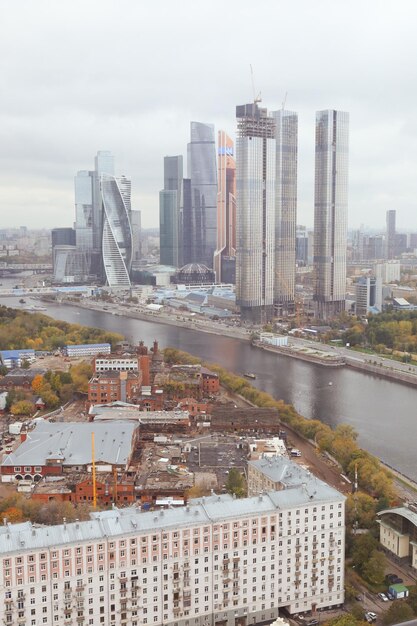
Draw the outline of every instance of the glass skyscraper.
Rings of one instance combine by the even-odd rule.
[[[298,124],[298,118],[297,113],[285,110],[271,112],[276,124],[276,164],[275,217],[275,259],[274,282],[274,305],[281,312],[286,314],[294,312],[295,290],[296,246],[297,187]]]
[[[218,131],[218,188],[217,211],[217,247],[214,257],[214,266],[217,282],[235,283],[236,229],[236,165],[234,155],[234,144],[231,138],[223,131]]]
[[[236,253],[236,300],[240,308],[242,319],[257,323],[264,323],[272,319],[274,306],[274,250],[275,228],[275,187],[276,163],[275,119],[268,116],[267,109],[259,108],[256,102],[236,107],[237,127],[236,154],[236,212],[237,230]]]
[[[166,265],[177,267],[181,267],[183,259],[182,248],[182,197],[183,175],[183,156],[166,156],[164,159],[164,189],[160,191],[159,200],[160,228],[160,263]]]
[[[117,178],[108,174],[100,174],[100,187],[102,200],[103,214],[102,253],[103,263],[107,284],[111,287],[130,287],[130,275],[132,259],[132,235],[130,214],[131,210],[131,181],[124,177]]]
[[[314,290],[315,316],[323,320],[330,319],[345,310],[346,286],[347,211],[348,207],[348,173],[349,113],[332,110],[325,110],[316,113],[315,168],[315,203],[314,226]]]
[[[213,267],[213,258],[217,242],[217,170],[214,125],[197,122],[191,122],[191,140],[188,146],[188,177],[191,183],[192,231],[192,262],[202,263],[211,268]]]

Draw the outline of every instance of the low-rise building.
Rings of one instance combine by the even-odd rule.
[[[94,372],[99,373],[106,372],[110,370],[117,371],[127,371],[138,372],[140,368],[139,365],[139,357],[136,355],[125,354],[123,355],[112,355],[106,356],[102,355],[94,357],[93,364]]]
[[[109,354],[111,353],[111,345],[108,343],[98,343],[96,344],[90,344],[68,345],[64,347],[63,352],[67,357],[71,358]]]
[[[244,499],[233,499],[230,495],[212,496],[194,501],[188,505],[157,511],[141,512],[137,506],[94,513],[88,521],[36,528],[29,523],[8,524],[0,529],[0,584],[4,594],[0,609],[0,620],[7,624],[29,623],[64,624],[87,623],[92,626],[118,626],[122,624],[133,626],[207,626],[242,626],[274,620],[283,608],[291,614],[339,605],[344,602],[344,496],[319,480],[305,475],[305,483],[289,489]]]
[[[33,380],[36,376],[45,374],[45,369],[34,369],[16,368],[7,373],[4,377],[0,378],[0,389],[6,390],[21,389],[30,390]]]
[[[10,369],[16,368],[20,368],[25,361],[32,363],[35,359],[35,350],[31,349],[16,349],[14,350],[4,350],[0,351],[0,358],[1,364]]]
[[[417,570],[417,506],[412,504],[381,511],[378,514],[378,521],[380,528],[380,542],[383,548],[385,549],[405,564],[410,565],[413,569]]]
[[[94,436],[95,462],[97,472],[108,472],[116,468],[123,470],[127,469],[135,446],[137,434],[137,423],[126,421],[118,421],[102,423],[82,422],[53,423],[42,420],[36,423],[35,427],[27,433],[26,439],[11,453],[6,455],[0,467],[1,482],[11,482],[23,479],[38,481],[45,476],[59,476],[65,473],[84,472],[91,471],[93,452],[93,432]]]
[[[277,456],[266,457],[256,460],[252,460],[248,462],[247,473],[248,495],[256,495],[264,492],[273,490],[278,491],[288,489],[302,484],[304,479],[311,478],[311,473],[282,455],[275,455]]]
[[[95,374],[90,380],[88,386],[88,402],[91,404],[107,404],[119,401],[126,402],[135,402],[139,399],[141,392],[142,377],[140,371],[126,371],[110,370]]]

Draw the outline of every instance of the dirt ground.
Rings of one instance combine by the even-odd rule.
[[[43,368],[47,370],[64,371],[68,371],[71,365],[74,365],[87,360],[89,360],[84,357],[76,358],[70,360],[65,357],[61,355],[57,356],[53,355],[49,355],[51,356],[37,357],[36,360],[29,366],[33,369]]]

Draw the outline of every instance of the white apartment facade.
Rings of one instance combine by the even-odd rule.
[[[106,357],[101,355],[94,358],[94,369],[95,373],[107,372],[111,370],[116,371],[130,371],[137,372],[139,369],[139,360],[137,356],[122,356],[112,357],[110,356]]]
[[[0,585],[3,596],[0,606],[0,623],[24,626],[56,625],[121,626],[245,626],[276,618],[282,606],[292,613],[341,604],[344,599],[344,496],[319,481],[310,484],[240,500],[225,496],[211,496],[184,507],[153,512],[141,512],[135,507],[92,514],[91,520],[35,529],[30,523],[7,525],[0,529]]]

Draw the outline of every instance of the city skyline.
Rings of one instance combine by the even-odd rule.
[[[274,38],[274,19],[260,25],[261,15],[253,14],[248,2],[214,3],[205,18],[206,28],[214,30],[225,46],[200,45],[199,30],[190,32],[188,21],[196,21],[202,12],[198,3],[183,3],[180,16],[169,4],[159,1],[146,8],[126,1],[130,20],[122,25],[117,18],[120,9],[113,2],[105,1],[106,11],[97,11],[99,4],[82,5],[84,20],[75,19],[77,3],[60,3],[59,7],[42,0],[35,6],[28,3],[23,21],[17,6],[9,5],[3,13],[4,34],[1,45],[6,90],[0,106],[0,202],[4,226],[66,226],[72,219],[72,171],[89,168],[89,155],[105,148],[118,155],[120,170],[132,172],[132,207],[142,210],[144,227],[157,226],[162,155],[176,153],[191,119],[209,120],[234,138],[234,103],[252,100],[249,64],[253,65],[256,90],[262,90],[264,105],[271,110],[278,110],[288,90],[286,107],[299,113],[299,223],[313,226],[314,111],[330,107],[351,112],[351,152],[350,227],[358,227],[365,214],[369,225],[382,227],[386,209],[397,209],[399,230],[413,225],[417,187],[414,142],[414,81],[410,80],[415,70],[412,22],[417,8],[412,2],[387,3],[382,10],[373,0],[364,8],[356,1],[343,9],[323,0],[313,4],[301,1],[283,11],[273,2],[267,3],[271,16],[279,12],[282,34]],[[303,42],[302,51],[294,50],[293,39],[296,31]],[[329,33],[335,44],[331,62],[327,54]],[[278,62],[290,48],[294,51],[286,64]],[[140,59],[139,67],[132,72],[130,59]],[[111,32],[113,44],[111,51],[105,44]],[[265,40],[268,58],[278,61],[265,63]],[[177,49],[173,43],[178,41],[188,42]],[[27,62],[29,56],[34,61],[29,73]],[[229,26],[236,24],[231,38]],[[348,43],[355,40],[354,52]],[[70,43],[77,40],[77,50]]]

